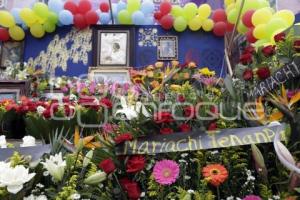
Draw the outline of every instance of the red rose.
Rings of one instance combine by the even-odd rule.
[[[244,65],[251,64],[252,62],[252,54],[250,53],[244,53],[246,54],[242,54],[240,57],[240,62]]]
[[[295,42],[294,40],[294,48],[297,53],[299,53],[300,51],[300,40],[296,40]]]
[[[181,132],[190,132],[191,130],[191,128],[188,124],[184,123],[182,124],[181,124],[179,128]]]
[[[133,173],[138,172],[144,169],[145,165],[145,159],[142,155],[139,155],[135,156],[131,156],[127,162],[126,165],[126,172],[129,173]]]
[[[195,118],[196,114],[195,107],[193,106],[186,106],[184,109],[184,116],[188,118]]]
[[[179,95],[177,98],[177,101],[182,103],[185,102],[185,97],[183,95]]]
[[[154,119],[155,123],[169,123],[174,121],[172,114],[169,112],[158,112],[154,114]]]
[[[45,118],[47,119],[51,118],[51,113],[49,108],[45,110],[44,111],[42,114],[44,117]]]
[[[248,46],[244,49],[243,53],[245,54],[248,53],[253,54],[255,52],[255,48],[252,46]]]
[[[127,178],[122,178],[124,179],[120,179],[120,183],[122,187],[127,193],[128,196],[130,200],[138,200],[140,198],[141,192],[139,185],[135,182],[130,180]]]
[[[274,38],[275,42],[284,41],[285,41],[285,36],[287,35],[283,32],[281,33],[280,33],[274,36]]]
[[[270,77],[270,75],[271,73],[269,68],[267,67],[262,67],[258,69],[256,73],[260,80],[263,80],[269,77]]]
[[[214,114],[218,114],[218,107],[216,106],[211,106],[210,108],[210,112]]]
[[[246,69],[243,74],[243,79],[246,81],[252,80],[253,76],[253,71],[250,69]]]
[[[5,106],[5,110],[7,111],[14,110],[16,111],[18,109],[18,105],[14,103],[10,103],[12,104],[8,104]]]
[[[262,52],[265,57],[269,57],[275,54],[275,45],[267,45],[269,46],[265,46],[262,50]]]
[[[160,134],[165,135],[172,134],[173,133],[173,129],[169,128],[161,128],[160,130]]]
[[[100,109],[99,108],[99,105],[96,98],[92,97],[85,96],[81,97],[80,97],[78,101],[78,104],[80,104],[84,106],[85,107],[90,108],[96,110]]]
[[[74,115],[75,109],[71,107],[69,106],[71,105],[64,105],[65,115],[67,117],[72,117]]]
[[[103,98],[100,100],[100,104],[105,107],[111,109],[113,105],[111,101],[107,98]]]
[[[106,173],[108,174],[112,172],[116,169],[115,165],[112,159],[110,158],[104,160],[101,162],[100,161],[99,168],[100,168]]]
[[[126,141],[129,141],[133,139],[133,137],[131,133],[123,133],[125,134],[118,135],[118,136],[114,138],[115,143],[118,144],[122,143]]]
[[[213,131],[217,129],[217,123],[216,122],[212,122],[209,124],[208,131]]]

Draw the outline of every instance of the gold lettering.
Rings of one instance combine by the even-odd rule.
[[[167,143],[165,148],[166,152],[176,152],[176,145],[174,141],[171,141],[167,142]],[[170,146],[171,146],[171,148],[167,148]],[[171,150],[168,150],[169,149]]]
[[[253,135],[245,135],[247,136],[243,137],[243,143],[246,144],[255,144],[256,143],[253,139]]]
[[[218,146],[217,142],[216,141],[215,135],[213,134],[209,134],[209,135],[211,138],[211,142],[212,148],[217,148]]]
[[[230,141],[228,137],[222,137],[218,139],[218,143],[220,147],[226,147],[231,146],[229,141]],[[229,143],[227,145],[224,143]]]
[[[132,154],[135,154],[136,152],[136,150],[137,140],[132,140],[134,141],[126,141],[125,144],[124,155],[128,154],[127,153],[128,149],[132,149]]]
[[[156,146],[159,144],[160,146],[160,142],[156,142],[152,141],[152,153],[155,153]]]
[[[148,145],[149,146],[147,141],[145,142],[143,142],[138,148],[138,154],[149,154],[149,150],[148,147],[149,149]]]
[[[195,139],[191,139],[190,135],[188,138],[188,143],[189,149],[190,151],[198,149],[197,148],[197,141]],[[191,143],[194,143],[194,147],[195,147],[193,150],[192,146],[193,144]]]
[[[230,138],[230,142],[232,146],[244,145],[243,144],[243,143],[240,138],[239,138],[235,135],[231,135],[229,136]]]
[[[268,138],[267,142],[272,142],[273,141],[275,136],[275,132],[273,130],[266,128],[262,130],[264,131],[263,132],[267,133],[266,134],[267,139]]]
[[[183,149],[180,148],[180,144],[183,143],[187,142],[186,141],[186,139],[182,139],[182,140],[177,141],[176,145],[177,149],[177,151],[187,151],[188,149],[188,147],[187,147]]]

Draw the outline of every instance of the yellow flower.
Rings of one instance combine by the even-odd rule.
[[[179,62],[175,60],[171,61],[171,63],[172,67],[176,67],[179,66]]]
[[[156,68],[162,68],[164,65],[164,63],[162,62],[156,62],[155,65]]]
[[[155,80],[150,83],[152,87],[152,88],[156,88],[160,86],[159,82]]]
[[[215,95],[220,96],[221,96],[221,91],[218,89],[214,87],[212,88],[211,89],[211,90]]]
[[[191,68],[196,68],[197,66],[195,62],[191,62],[188,64],[188,68],[193,69]]]
[[[154,69],[153,65],[150,65],[146,67],[146,70],[149,71],[153,71]]]
[[[147,77],[152,78],[153,78],[154,74],[154,72],[152,71],[148,71],[146,72],[147,76]]]
[[[177,91],[181,89],[181,86],[180,85],[172,84],[170,87],[171,90],[173,91]]]
[[[215,71],[210,71],[206,66],[205,68],[199,69],[199,73],[205,76],[215,76]]]

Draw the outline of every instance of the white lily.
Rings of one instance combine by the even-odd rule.
[[[40,162],[43,164],[44,168],[48,170],[50,174],[55,180],[60,181],[61,181],[64,175],[66,165],[66,161],[64,161],[62,157],[62,153],[60,152],[61,153],[54,155],[56,156],[50,156],[50,158],[45,160],[47,161],[45,162]]]
[[[23,184],[31,180],[35,175],[35,173],[29,173],[29,169],[28,169],[21,165],[19,165],[13,168],[10,167],[9,164],[10,163],[6,164],[1,163],[2,166],[0,168],[2,168],[1,170],[0,179],[0,183],[1,187],[7,187],[7,191],[10,193],[16,194],[17,193],[23,188]]]
[[[125,118],[129,120],[139,117],[138,116],[141,111],[142,113],[145,117],[149,117],[150,115],[143,104],[140,102],[136,102],[136,104],[137,105],[133,106],[134,105],[128,106],[124,96],[123,95],[120,99],[121,104],[122,108],[122,109],[117,110],[115,115],[119,114],[123,114],[127,117]]]
[[[107,176],[107,174],[106,173],[101,171],[97,171],[97,172],[92,175],[91,175],[84,180],[84,183],[90,185],[92,185],[100,183],[105,180],[106,180]]]

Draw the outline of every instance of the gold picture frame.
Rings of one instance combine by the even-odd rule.
[[[127,68],[121,67],[108,68],[106,67],[90,67],[89,69],[88,78],[90,81],[94,81],[97,83],[118,83],[122,84],[126,83],[130,83],[130,75],[129,71],[130,67],[125,67]]]

